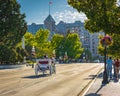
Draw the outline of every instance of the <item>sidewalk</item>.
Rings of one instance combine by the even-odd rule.
[[[94,83],[91,85],[86,94],[83,95],[86,96],[120,96],[120,81],[119,83],[120,79],[119,81],[117,81],[113,78],[111,81],[110,80],[108,84],[104,85],[102,85],[103,76],[102,78],[103,72],[101,72],[97,77]]]
[[[26,64],[22,64],[20,65],[0,65],[0,70],[9,69],[23,69],[32,68],[32,66],[26,66]]]

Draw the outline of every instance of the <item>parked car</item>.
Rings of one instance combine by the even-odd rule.
[[[95,60],[92,62],[96,63],[100,63],[100,60]]]

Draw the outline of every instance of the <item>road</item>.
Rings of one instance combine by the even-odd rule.
[[[82,63],[83,64],[77,63],[79,64],[57,64],[56,66],[56,70],[57,70],[56,74],[50,75],[52,76],[45,74],[47,75],[44,75],[40,74],[39,76],[35,76],[34,72],[34,68],[12,69],[6,70],[0,70],[0,96],[76,96],[82,92],[84,88],[93,78],[99,71],[102,67],[103,69],[103,64],[97,63],[96,64],[90,63],[86,64]]]

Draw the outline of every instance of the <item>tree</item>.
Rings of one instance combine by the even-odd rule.
[[[0,15],[1,13],[0,18],[0,43],[4,43],[6,45],[10,47],[14,47],[18,42],[20,42],[22,37],[25,33],[27,29],[27,27],[26,23],[24,19],[25,18],[25,14],[21,14],[20,11],[20,6],[16,0],[0,0]]]
[[[11,63],[15,63],[15,62],[17,58],[16,57],[16,53],[14,49],[11,50],[10,48],[5,45],[1,44],[0,47],[0,63],[3,64],[7,64],[8,62]]]
[[[48,41],[49,35],[49,31],[48,30],[40,29],[36,32],[35,36],[35,40],[37,43],[39,47],[45,47],[45,45]]]
[[[24,36],[25,38],[25,44],[27,45],[34,46],[35,44],[35,39],[33,34],[29,32],[26,32]]]
[[[0,53],[0,62],[12,62],[16,61],[18,57],[17,56],[16,46],[21,40],[27,29],[27,25],[24,19],[25,18],[25,14],[21,14],[20,11],[20,6],[16,0],[0,0],[0,47],[1,45],[0,50],[1,50]],[[7,54],[9,54],[7,57],[6,52],[10,52]]]
[[[118,5],[116,4],[117,0],[109,0],[111,1],[105,0],[68,0],[68,2],[72,7],[76,9],[80,12],[81,11],[85,13],[88,19],[85,22],[85,28],[89,30],[91,32],[97,32],[102,31],[106,33],[107,34],[111,34],[109,33],[114,34],[112,33],[119,34],[120,32],[120,6],[116,6]]]
[[[60,55],[61,56],[63,57],[64,53],[63,55],[64,48],[63,50],[64,46],[63,42],[64,43],[63,41],[64,37],[63,35],[55,34],[52,38],[51,42],[51,46],[54,51],[55,49],[56,55],[56,56],[58,59]]]
[[[71,58],[75,59],[79,58],[83,50],[82,45],[80,41],[80,39],[78,35],[79,34],[73,34],[69,33],[65,36],[59,35],[58,34],[54,35],[52,39],[51,44],[56,51],[56,55],[58,59],[60,55],[61,56],[64,57],[66,52],[67,52],[68,57]]]
[[[75,8],[80,12],[81,11],[85,13],[88,19],[89,20],[86,20],[85,24],[85,28],[89,30],[91,32],[97,32],[101,31],[105,32],[105,36],[107,34],[119,34],[120,32],[120,6],[117,6],[116,2],[118,1],[116,0],[108,0],[110,1],[106,0],[68,0],[68,3]],[[104,50],[104,67],[103,82],[101,82],[105,84],[108,83],[108,80],[106,68],[106,51],[107,47],[105,45]]]
[[[119,54],[120,50],[120,35],[118,34],[113,34],[112,36],[113,42],[112,46],[110,46],[108,50],[108,54],[114,56],[114,57],[118,57],[119,59],[120,55],[120,52]],[[111,52],[111,50],[112,50],[112,51]]]
[[[31,57],[31,53],[33,45],[35,48],[36,56],[37,58],[42,57],[43,57],[44,54],[46,54],[50,56],[52,53],[51,47],[50,46],[50,42],[48,38],[49,38],[49,31],[48,30],[40,29],[34,34],[34,35],[29,32],[26,33],[24,37],[25,37],[26,50],[28,51],[30,57]]]
[[[44,54],[46,54],[50,56],[52,53],[50,45],[49,36],[49,32],[50,34],[49,30],[40,29],[36,32],[35,36],[36,46],[36,48],[38,52],[38,57],[43,57]]]
[[[113,50],[115,51],[111,51],[114,53],[108,52],[107,53],[117,56],[120,54],[113,49],[118,49],[120,46],[120,42],[119,42],[115,39],[120,38],[119,32],[120,34],[120,6],[117,1],[119,0],[108,0],[110,1],[106,0],[68,0],[68,2],[72,7],[77,9],[80,12],[81,11],[85,13],[88,19],[85,22],[85,28],[91,32],[97,32],[101,31],[105,32],[105,36],[107,34],[112,35],[113,41],[113,46],[111,46],[108,48],[106,49]],[[99,52],[103,53],[104,47],[103,49],[101,45],[99,48]],[[116,43],[117,41],[117,45]]]
[[[25,40],[25,49],[29,55],[28,56],[30,59],[31,55],[31,51],[33,46],[35,46],[35,40],[34,35],[29,32],[26,32],[24,36]],[[22,44],[21,45],[22,47]]]
[[[68,34],[65,38],[66,40],[65,41],[65,45],[64,49],[67,53],[70,58],[74,58],[75,59],[79,58],[83,51],[82,44],[80,41],[80,39],[78,35],[79,34],[73,33],[72,34]]]

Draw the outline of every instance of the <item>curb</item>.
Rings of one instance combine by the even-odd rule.
[[[77,96],[85,96],[85,95],[93,84],[96,80],[99,74],[103,69],[102,67],[97,73],[93,80],[89,81],[89,83],[84,87],[80,93],[79,92]]]
[[[26,65],[25,64],[23,65],[0,65],[0,70],[5,69],[15,69],[22,68]]]

